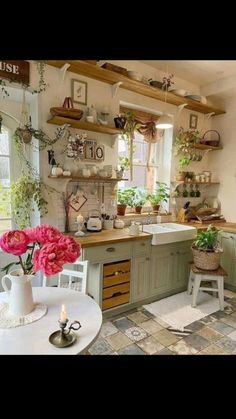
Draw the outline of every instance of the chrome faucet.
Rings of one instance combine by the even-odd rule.
[[[145,222],[147,224],[151,224],[152,220],[151,222],[151,215],[149,211],[148,214],[147,218]]]

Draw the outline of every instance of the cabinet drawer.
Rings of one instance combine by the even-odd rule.
[[[133,253],[134,255],[143,254],[149,253],[151,250],[151,241],[147,239],[148,240],[137,240],[133,245]]]
[[[110,298],[103,300],[102,307],[103,311],[104,310],[117,306],[124,304],[129,302],[129,298],[130,294],[129,293],[125,293],[127,294],[124,294]]]
[[[105,264],[103,267],[103,288],[110,287],[114,285],[123,283],[131,281],[130,280],[130,260],[126,261],[124,261],[115,263]]]
[[[129,283],[125,283],[103,289],[103,300],[109,298],[115,297],[126,293],[129,293],[130,289],[130,283],[128,282]]]
[[[99,262],[113,258],[115,259],[120,258],[126,258],[131,256],[131,245],[129,241],[129,243],[125,242],[126,243],[117,243],[115,244],[113,243],[101,246],[90,247],[84,249],[84,259],[93,262]]]

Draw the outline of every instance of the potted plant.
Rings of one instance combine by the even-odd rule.
[[[141,214],[142,208],[145,204],[147,200],[147,192],[143,189],[139,188],[135,188],[135,194],[133,200],[133,207],[135,208],[135,212],[138,214]]]
[[[223,251],[219,244],[219,233],[222,231],[211,225],[209,225],[206,231],[199,231],[195,240],[192,245],[192,248],[194,263],[196,267],[205,270],[215,270],[219,268],[220,262],[220,258]]]
[[[117,169],[116,170],[116,174],[117,178],[122,178],[124,174],[125,170],[127,170],[130,166],[130,161],[128,157],[120,156],[119,157],[119,164]]]
[[[131,182],[133,179],[133,161],[134,145],[133,147],[134,135],[135,131],[137,131],[142,127],[141,123],[137,122],[136,118],[134,113],[130,111],[130,112],[125,113],[125,115],[126,121],[124,126],[122,135],[124,139],[128,141],[129,155],[129,160],[130,176]]]
[[[118,197],[117,210],[117,215],[125,215],[125,211],[127,206],[129,206],[133,207],[133,201],[135,194],[135,188],[128,188],[120,189],[120,187],[118,190],[118,194],[117,199]]]
[[[147,199],[148,199],[152,206],[153,210],[153,212],[158,212],[158,211],[162,202],[167,202],[167,198],[171,197],[170,196],[168,192],[169,190],[169,188],[165,182],[161,182],[157,181],[156,184],[157,185],[155,190],[154,193],[148,195]]]

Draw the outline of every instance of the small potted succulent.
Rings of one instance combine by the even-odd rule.
[[[151,204],[153,209],[153,212],[158,212],[161,203],[163,202],[167,202],[167,198],[171,197],[170,196],[168,192],[169,190],[166,183],[157,181],[156,184],[157,185],[155,190],[154,193],[148,195],[147,198]]]
[[[198,232],[197,236],[195,240],[192,245],[192,248],[194,263],[196,267],[205,270],[215,270],[219,268],[220,262],[220,258],[223,251],[219,244],[219,233],[222,231],[211,225],[209,225],[207,230]]]

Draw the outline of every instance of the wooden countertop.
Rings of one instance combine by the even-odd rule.
[[[86,233],[87,235],[83,237],[76,237],[73,232],[65,234],[74,238],[78,242],[80,243],[82,248],[91,247],[102,245],[105,245],[111,243],[116,243],[128,241],[133,241],[152,238],[152,234],[142,232],[137,236],[130,236],[128,232],[128,227],[123,229],[103,230],[100,232],[94,232]],[[217,228],[226,232],[236,233],[236,223],[227,222],[217,223],[202,224],[190,222],[182,224],[185,225],[192,226],[199,230],[207,229],[208,225],[212,224],[216,226]]]
[[[229,222],[225,222],[219,223],[221,222],[214,223],[214,222],[207,224],[203,224],[191,222],[187,223],[184,223],[184,225],[187,225],[192,226],[197,228],[197,230],[202,230],[207,229],[208,225],[212,224],[213,225],[217,228],[224,231],[224,232],[228,232],[235,233],[236,235],[236,223]]]
[[[141,233],[137,236],[130,236],[127,227],[123,229],[103,230],[100,232],[94,232],[86,233],[87,235],[83,237],[76,237],[73,233],[69,233],[65,234],[74,238],[78,242],[79,242],[82,248],[97,246],[112,243],[116,243],[128,241],[133,241],[145,239],[148,239],[152,237],[152,235],[148,233]]]

